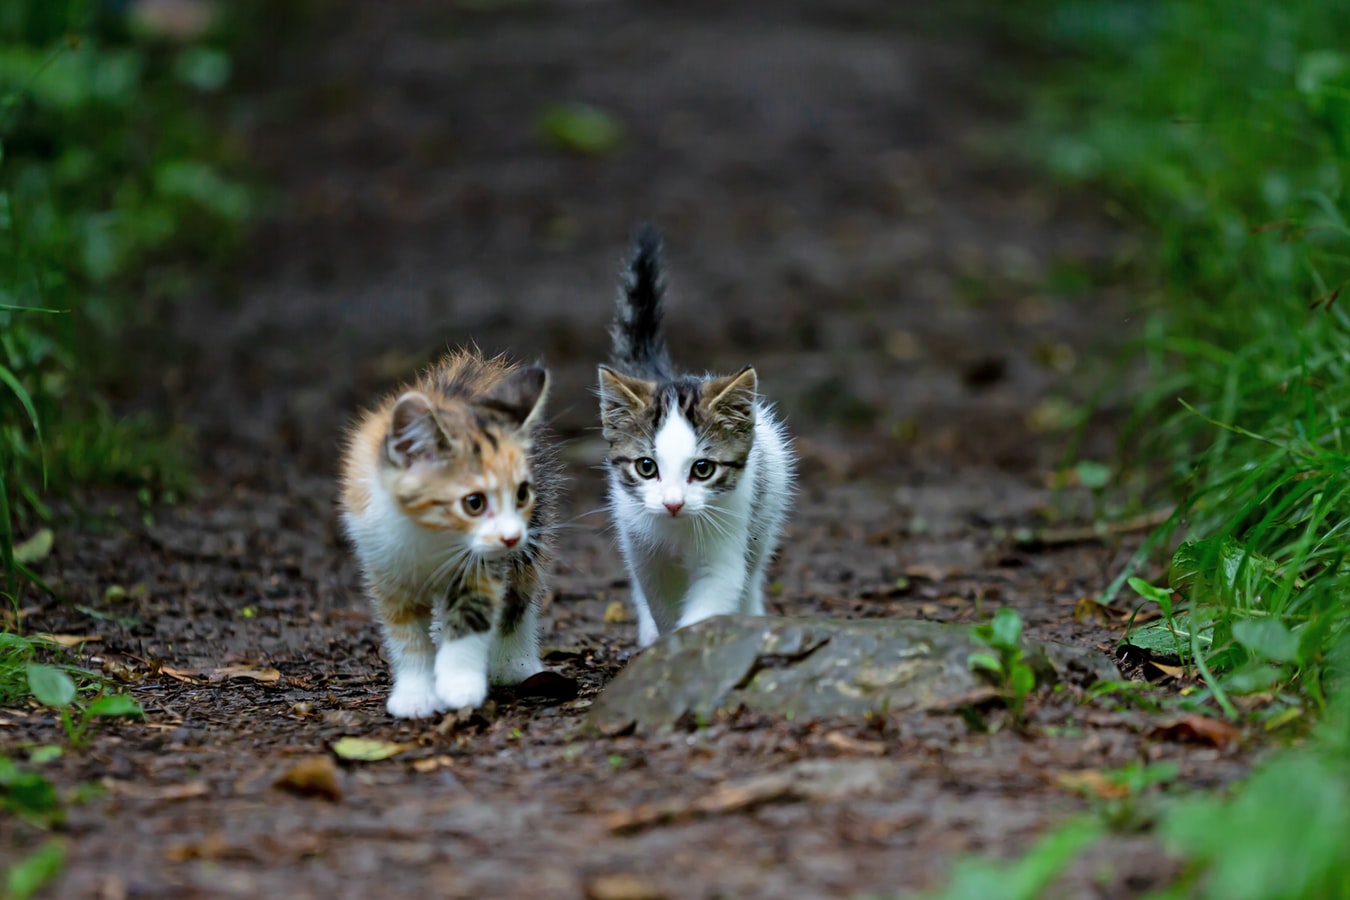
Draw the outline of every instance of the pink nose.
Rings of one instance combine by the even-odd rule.
[[[505,547],[510,548],[516,546],[520,540],[520,535],[518,534],[508,536],[504,535],[501,537],[501,541]]]
[[[683,500],[667,500],[663,503],[672,516],[676,516],[683,507],[684,505]]]

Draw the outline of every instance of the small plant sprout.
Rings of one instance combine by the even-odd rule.
[[[38,663],[28,663],[27,668],[28,689],[39,703],[57,710],[71,747],[83,746],[90,726],[95,718],[138,717],[143,712],[139,704],[129,696],[121,694],[105,694],[101,690],[86,704],[80,706],[76,684],[67,673],[56,667]]]
[[[1001,690],[1014,724],[1020,727],[1025,700],[1036,687],[1036,678],[1032,667],[1026,663],[1022,640],[1023,623],[1019,614],[1010,608],[999,609],[990,622],[979,624],[972,629],[973,639],[987,646],[990,650],[971,653],[967,660],[970,668],[990,679]]]

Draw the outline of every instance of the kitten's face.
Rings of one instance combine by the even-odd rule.
[[[609,464],[621,489],[650,517],[660,520],[687,520],[709,515],[719,496],[736,488],[753,443],[756,378],[754,370],[748,367],[735,375],[709,379],[687,379],[663,385],[625,376],[601,366],[600,381],[603,432],[610,446]]]
[[[501,404],[489,398],[482,403],[435,399],[418,391],[402,395],[393,408],[386,446],[384,478],[386,485],[403,513],[421,528],[444,533],[477,557],[501,556],[526,541],[536,498],[530,474],[528,423],[542,403],[545,382],[541,370],[527,370],[523,373],[539,372],[537,379],[527,378],[513,404]]]

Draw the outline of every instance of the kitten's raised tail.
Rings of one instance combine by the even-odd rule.
[[[663,301],[665,278],[662,269],[662,243],[660,235],[652,225],[643,223],[637,230],[632,254],[622,276],[614,322],[611,328],[613,363],[627,374],[646,379],[671,378],[672,367],[665,344],[663,324]]]

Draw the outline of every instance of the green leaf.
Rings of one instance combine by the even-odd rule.
[[[139,703],[129,695],[121,694],[100,696],[90,704],[87,710],[88,715],[103,717],[137,717],[143,715],[143,710]]]
[[[1173,614],[1171,591],[1153,586],[1143,579],[1136,577],[1130,577],[1128,581],[1129,586],[1145,599],[1155,602],[1161,607],[1165,616],[1171,618]]]
[[[1173,589],[1197,601],[1218,600],[1227,604],[1250,605],[1265,591],[1271,587],[1270,574],[1275,568],[1275,563],[1240,543],[1229,534],[1218,537],[1183,543],[1173,556],[1169,581]]]
[[[59,745],[44,745],[31,749],[29,756],[30,762],[35,765],[43,765],[60,757],[63,751]]]
[[[54,545],[54,534],[50,528],[42,528],[31,537],[14,547],[13,554],[13,560],[22,564],[32,564],[40,562],[50,555]]]
[[[995,615],[992,621],[992,643],[994,647],[1004,650],[1016,649],[1020,646],[1023,625],[1021,617],[1015,610],[1008,608],[1001,608]]]
[[[1234,639],[1247,649],[1260,656],[1279,662],[1297,662],[1299,655],[1299,640],[1282,622],[1272,619],[1243,619],[1234,623],[1232,629]]]
[[[356,761],[378,761],[392,757],[412,748],[415,744],[400,744],[381,740],[353,737],[342,737],[331,746],[333,751],[339,758]]]
[[[1091,490],[1099,490],[1108,484],[1112,475],[1112,469],[1103,463],[1085,460],[1078,463],[1075,467],[1075,473],[1080,484]]]
[[[999,676],[1003,676],[1003,667],[1001,662],[995,655],[985,652],[975,652],[968,655],[968,667],[973,670],[982,670],[991,672]]]
[[[56,708],[68,707],[74,701],[76,694],[76,685],[67,674],[52,666],[35,663],[27,663],[27,676],[29,689],[35,698],[44,705]]]
[[[622,126],[606,112],[584,104],[572,103],[549,106],[538,115],[536,125],[538,132],[545,141],[571,151],[592,156],[603,155],[616,149],[623,142],[624,134]]]
[[[12,900],[28,900],[59,874],[65,862],[66,851],[63,843],[56,838],[45,843],[29,856],[10,867],[6,873],[6,896]]]
[[[1184,662],[1189,661],[1191,656],[1189,620],[1185,617],[1172,619],[1170,629],[1168,621],[1154,621],[1130,632],[1122,643],[1144,650],[1159,658],[1178,659]],[[1195,637],[1202,651],[1206,651],[1213,645],[1213,628],[1205,628]]]
[[[1015,695],[1020,698],[1029,695],[1035,688],[1035,673],[1028,665],[1020,664],[1013,667],[1011,674],[1011,684]]]

